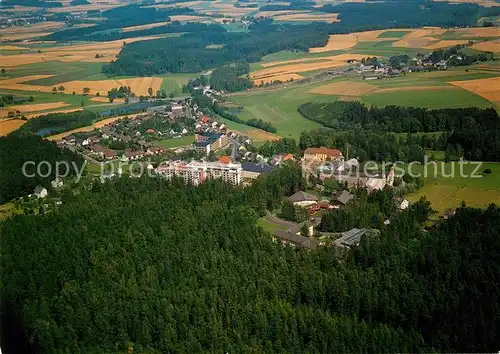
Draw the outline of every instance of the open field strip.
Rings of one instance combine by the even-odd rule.
[[[452,4],[459,4],[466,3],[477,4],[484,7],[489,7],[500,6],[500,3],[499,3],[494,0],[434,0],[432,1],[441,2],[448,2]]]
[[[98,96],[100,97],[94,97],[90,98],[90,101],[95,102],[105,103],[109,103],[109,99],[108,97],[104,97]],[[112,102],[117,103],[124,103],[124,99],[122,98],[117,98]]]
[[[335,13],[325,14],[298,13],[294,13],[296,14],[291,14],[274,16],[273,19],[276,21],[323,21],[331,23],[340,22],[338,18],[339,14]]]
[[[115,56],[122,50],[124,40],[115,40],[117,41],[100,42],[89,44],[78,44],[53,47],[42,50],[42,53],[30,53],[9,55],[1,56],[1,63],[2,67],[13,67],[26,64],[41,63],[49,61],[76,62],[90,62],[107,63],[115,58]],[[130,43],[161,38],[160,36],[148,36],[146,37],[139,37],[126,39],[125,42]],[[100,54],[101,58],[95,58],[96,54]]]
[[[12,45],[0,45],[0,51],[23,51],[30,50],[29,48],[25,47],[16,46]]]
[[[291,14],[296,14],[308,12],[305,10],[279,10],[277,11],[260,11],[255,14],[255,17],[272,17]]]
[[[492,102],[499,103],[500,101],[500,77],[494,77],[494,78],[460,81],[453,81],[449,83],[456,86],[457,86],[474,93]]]
[[[66,113],[71,113],[84,110],[81,108],[69,108],[71,109],[57,110],[40,111],[38,112],[25,115],[27,117],[25,118],[31,119],[39,117],[45,115],[49,114]]]
[[[22,113],[42,111],[50,110],[69,106],[71,105],[65,102],[52,102],[50,103],[29,104],[9,106],[9,108],[15,111],[18,111]]]
[[[468,42],[468,40],[441,40],[439,42],[425,46],[424,49],[433,50],[440,49],[457,45],[461,45],[469,43]]]
[[[431,207],[441,213],[448,208],[454,208],[459,207],[461,202],[465,201],[468,206],[477,207],[485,207],[491,203],[500,204],[500,179],[498,175],[500,174],[500,163],[483,163],[477,174],[481,174],[485,168],[491,168],[492,174],[476,178],[466,178],[460,177],[460,167],[457,162],[454,167],[449,163],[438,164],[435,178],[433,166],[427,166],[429,172],[427,177],[424,180],[424,187],[415,193],[408,196],[409,200],[413,202],[418,200],[422,197],[426,197],[431,203]],[[477,165],[464,164],[463,170],[466,175],[471,175]],[[415,166],[415,171],[422,173],[425,166]],[[448,176],[455,168],[455,177],[443,177],[443,173]]]
[[[143,25],[141,25],[126,27],[122,28],[122,32],[130,32],[132,31],[143,30],[158,27],[167,25],[171,23],[172,22],[166,21],[168,22],[160,22]]]
[[[379,87],[362,82],[340,81],[342,82],[335,82],[320,86],[312,89],[309,93],[316,94],[327,95],[344,96],[348,96],[359,97],[365,94],[378,90]]]
[[[14,119],[0,119],[0,136],[4,136],[20,128],[21,126],[27,122],[26,120]]]
[[[309,51],[311,53],[317,53],[326,52],[334,50],[341,50],[348,49],[354,47],[358,43],[358,39],[355,34],[346,34],[342,35],[330,35],[329,39],[325,47],[310,48]]]

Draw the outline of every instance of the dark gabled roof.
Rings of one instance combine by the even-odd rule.
[[[243,171],[255,172],[260,173],[266,173],[271,172],[274,168],[271,166],[267,164],[261,163],[253,163],[245,162],[247,163],[242,163],[242,167]]]
[[[37,186],[34,191],[35,194],[38,194],[42,192],[45,188],[41,186]]]
[[[197,142],[196,141],[195,146],[200,147],[205,147],[211,144],[210,143],[209,141],[204,141],[202,142]]]
[[[349,247],[358,245],[363,235],[369,231],[366,229],[360,229],[354,228],[350,230],[342,233],[342,237],[334,241],[337,246],[347,246]]]
[[[279,238],[293,243],[298,246],[306,248],[314,249],[317,247],[318,243],[316,239],[312,237],[306,237],[298,235],[293,233],[288,230],[276,229],[273,235]]]
[[[318,198],[314,195],[301,191],[300,191],[287,198],[291,202],[311,201],[318,201]]]
[[[345,205],[356,196],[350,193],[346,190],[344,190],[336,197],[337,201]]]

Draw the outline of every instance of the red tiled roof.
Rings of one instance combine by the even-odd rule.
[[[232,161],[230,157],[226,156],[225,157],[224,155],[220,157],[219,160],[220,163],[227,164],[231,163]]]
[[[325,147],[322,147],[318,148],[307,148],[304,153],[308,155],[320,155],[318,154],[326,155],[329,157],[336,158],[342,155],[341,151],[337,149],[330,149]]]

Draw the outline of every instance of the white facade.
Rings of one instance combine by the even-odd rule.
[[[198,162],[194,161],[187,164],[183,163],[184,162],[171,163],[167,165],[158,167],[155,171],[159,175],[169,179],[177,177],[184,179],[186,183],[190,183],[197,185],[208,179],[221,179],[226,182],[237,185],[241,184],[242,180],[242,169],[241,164],[222,164],[218,162]]]

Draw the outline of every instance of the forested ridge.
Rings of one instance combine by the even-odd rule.
[[[420,145],[420,149],[449,150],[452,154],[459,155],[471,160],[494,161],[500,161],[500,117],[494,108],[481,109],[476,107],[464,108],[434,109],[394,106],[387,106],[382,108],[374,107],[369,108],[358,102],[351,102],[338,101],[331,103],[307,103],[300,106],[299,111],[304,117],[336,130],[357,131],[360,135],[369,137],[365,145],[369,145],[380,136],[382,145],[387,138],[386,143],[390,143],[393,147],[381,148],[371,147],[370,149],[383,156],[388,149],[398,149],[398,140],[387,133],[433,133],[440,132],[445,134],[438,136],[427,136],[414,145]],[[315,136],[330,140],[328,132],[323,131],[315,133],[303,133],[303,145],[309,145],[309,136]],[[350,141],[363,144],[361,136],[353,136]],[[330,138],[339,141],[341,134],[336,134]]]
[[[74,163],[80,170],[84,158],[66,149],[62,150],[57,147],[56,143],[45,140],[38,136],[30,134],[21,134],[17,132],[4,137],[0,137],[0,205],[12,199],[31,194],[38,185],[48,186],[55,177],[55,170],[56,162],[66,161],[70,164]],[[33,178],[27,177],[23,175],[23,164],[27,161],[33,161],[36,165],[42,161],[47,161],[52,168],[52,173],[47,177],[42,177],[36,173],[36,167],[33,165],[27,166],[26,171],[29,174],[36,174]],[[40,171],[45,175],[47,168],[46,166]]]
[[[95,185],[92,191],[83,190],[58,211],[42,216],[17,216],[0,224],[2,256],[0,260],[3,278],[0,284],[3,328],[2,347],[8,353],[25,352],[48,353],[123,353],[132,346],[135,353],[200,352],[370,352],[495,351],[500,345],[498,334],[500,322],[500,266],[497,261],[500,245],[500,209],[492,205],[486,210],[459,208],[455,217],[426,232],[421,231],[418,207],[398,214],[380,236],[365,241],[341,263],[334,248],[321,248],[314,252],[283,247],[256,225],[257,216],[277,206],[281,197],[304,187],[300,170],[286,165],[245,190],[215,181],[196,187],[152,178],[132,179],[123,178]]]

